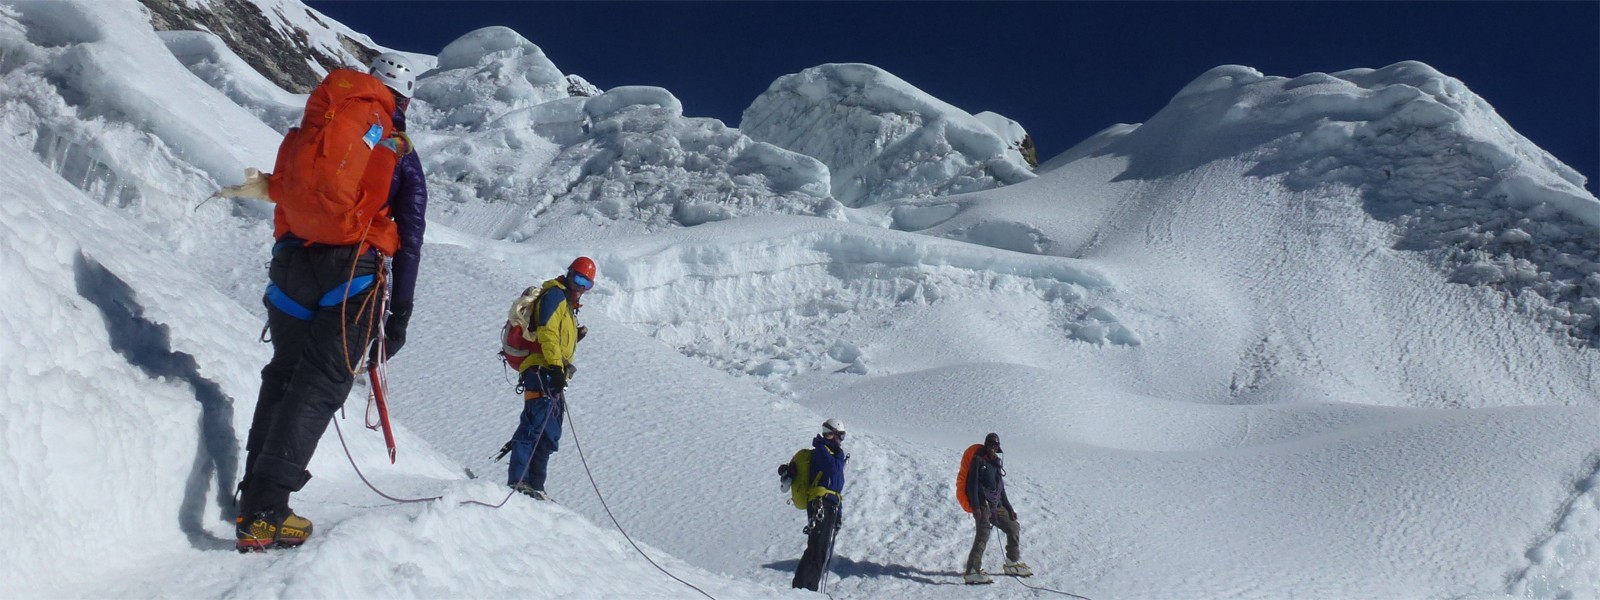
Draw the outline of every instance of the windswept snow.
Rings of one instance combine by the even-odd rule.
[[[249,111],[261,121],[280,133],[298,125],[304,110],[307,95],[289,93],[265,78],[226,48],[221,39],[212,33],[196,31],[169,31],[158,34],[175,57],[194,74],[212,87],[226,94],[228,99]]]
[[[701,597],[652,567],[611,524],[612,516],[656,563],[718,598],[811,597],[788,589],[805,519],[778,489],[773,467],[807,444],[825,415],[849,425],[846,509],[828,588],[835,598],[958,598],[1036,595],[1008,578],[982,589],[956,585],[972,531],[951,490],[960,451],[992,430],[1001,434],[1033,584],[1094,598],[1338,598],[1587,597],[1599,591],[1600,348],[1595,347],[1595,202],[1576,175],[1512,130],[1461,83],[1418,63],[1283,79],[1228,65],[1204,74],[1142,125],[1114,125],[1031,175],[1005,149],[1021,127],[995,114],[967,115],[868,65],[827,65],[782,78],[745,115],[746,132],[692,114],[668,89],[630,85],[582,96],[536,45],[504,27],[473,31],[439,55],[411,121],[434,196],[410,342],[389,366],[400,461],[389,465],[380,435],[359,427],[366,389],[358,387],[310,466],[316,476],[293,502],[318,530],[302,549],[241,557],[232,550],[230,495],[268,347],[258,343],[271,219],[263,202],[199,201],[250,165],[265,169],[300,100],[250,73],[211,33],[153,32],[137,5],[83,1],[0,5],[0,277],[9,283],[0,316],[0,526],[0,578],[17,597]],[[505,308],[522,289],[559,273],[575,255],[595,257],[601,272],[580,316],[591,332],[578,351],[567,434],[550,467],[556,506],[508,496],[494,452],[513,430],[520,404],[496,351]],[[373,485],[395,496],[438,500],[394,505],[372,493],[351,468],[342,443]],[[310,15],[294,0],[262,0],[265,9]]]
[[[250,141],[275,137],[270,128],[243,111],[217,91],[189,74],[148,27],[131,30],[127,24],[143,22],[139,8],[132,4],[99,7],[73,4],[23,3],[14,6],[13,27],[26,31],[26,38],[7,37],[5,46],[12,69],[5,75],[26,80],[6,87],[7,95],[30,95],[42,79],[57,90],[57,100],[28,97],[34,111],[71,112],[77,121],[95,120],[109,127],[130,129],[128,135],[148,135],[180,153],[182,159],[215,178],[233,177],[245,165],[271,163],[271,154],[261,154],[263,147]],[[132,160],[98,160],[102,163],[119,164]]]
[[[743,113],[740,127],[748,136],[819,159],[832,171],[832,195],[847,206],[864,206],[898,198],[934,196],[976,191],[1027,180],[1033,175],[1019,154],[1010,151],[1006,140],[974,116],[933,97],[880,68],[863,64],[826,64],[779,78]]]

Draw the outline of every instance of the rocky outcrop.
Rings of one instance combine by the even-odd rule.
[[[219,36],[229,49],[274,83],[288,91],[299,93],[309,92],[329,70],[352,64],[365,64],[379,53],[377,49],[336,29],[314,11],[304,8],[304,15],[286,14],[284,6],[273,6],[266,9],[250,0],[213,0],[205,7],[197,7],[181,0],[139,0],[149,12],[152,26],[158,31],[208,31]],[[336,48],[315,42],[315,37],[336,40]],[[296,23],[322,27],[323,31],[314,33]]]
[[[604,92],[599,88],[580,76],[573,74],[567,74],[566,79],[568,83],[568,95],[575,97],[591,97],[599,95]]]

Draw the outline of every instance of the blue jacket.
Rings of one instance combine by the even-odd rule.
[[[838,443],[818,435],[813,438],[813,451],[810,463],[810,469],[813,474],[818,477],[817,484],[841,496],[845,482],[843,470],[848,457],[842,450]]]
[[[389,199],[391,215],[396,224],[400,239],[400,248],[393,258],[392,304],[399,306],[409,306],[413,304],[415,285],[420,263],[426,224],[425,216],[428,200],[425,176],[419,154],[413,149],[401,157],[395,168]],[[399,131],[405,131],[405,114],[397,110],[392,117],[396,127]]]

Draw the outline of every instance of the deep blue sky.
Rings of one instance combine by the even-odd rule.
[[[541,47],[562,71],[583,76],[603,89],[628,84],[666,87],[682,100],[687,115],[714,117],[736,127],[743,109],[777,77],[830,61],[876,64],[943,100],[974,113],[989,109],[1018,121],[1033,134],[1044,161],[1110,124],[1144,122],[1194,77],[1219,64],[1245,64],[1270,75],[1291,76],[1419,60],[1461,80],[1485,99],[1518,131],[1588,177],[1592,193],[1600,170],[1600,2],[876,2],[872,3],[756,2],[314,2],[313,7],[395,49],[435,54],[460,34],[488,25],[508,25]]]

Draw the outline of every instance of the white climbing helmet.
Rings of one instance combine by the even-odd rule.
[[[409,99],[413,96],[416,80],[416,76],[409,59],[398,53],[389,52],[378,55],[369,66],[369,73],[402,96]]]
[[[845,434],[845,427],[839,419],[835,418],[828,418],[823,424],[823,433],[826,434],[828,433]]]

